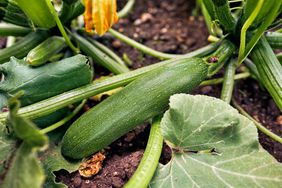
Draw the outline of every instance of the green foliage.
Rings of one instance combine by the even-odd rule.
[[[40,163],[37,159],[37,151],[45,147],[48,141],[48,138],[38,130],[36,126],[30,121],[17,115],[18,110],[20,106],[20,102],[18,101],[19,93],[17,96],[9,100],[9,104],[10,114],[8,121],[11,126],[13,132],[16,137],[22,141],[19,147],[16,151],[14,156],[13,156],[9,165],[8,171],[4,177],[4,180],[1,186],[5,187],[14,188],[24,188],[29,187],[40,188],[43,184],[45,178],[44,175],[43,169]]]
[[[172,159],[168,164],[159,166],[150,187],[279,187],[282,183],[282,168],[259,144],[254,124],[226,103],[231,101],[237,64],[236,59],[241,63],[250,55],[254,64],[249,60],[245,63],[261,82],[271,95],[280,109],[282,109],[282,67],[271,48],[281,48],[282,38],[279,33],[266,33],[266,29],[281,26],[281,19],[273,23],[282,10],[282,0],[199,0],[210,32],[220,38],[215,44],[192,53],[182,55],[159,52],[135,41],[114,30],[108,31],[112,36],[119,39],[145,53],[163,59],[172,59],[167,61],[130,72],[119,57],[97,42],[96,38],[84,37],[76,33],[81,24],[75,18],[84,12],[83,0],[62,0],[62,9],[57,13],[50,0],[0,0],[0,20],[17,25],[0,26],[1,36],[25,36],[11,47],[0,50],[0,70],[3,75],[0,85],[0,109],[9,103],[10,114],[6,122],[7,113],[0,113],[0,171],[2,187],[21,188],[31,187],[37,188],[42,187],[46,176],[45,187],[65,188],[67,186],[57,182],[54,172],[63,169],[71,173],[78,169],[78,161],[68,161],[61,154],[61,144],[57,144],[65,133],[62,145],[62,151],[64,155],[75,158],[85,157],[101,149],[143,122],[167,109],[170,96],[176,93],[191,91],[207,77],[218,73],[226,62],[230,62],[225,71],[225,79],[207,80],[204,84],[225,80],[221,97],[225,102],[210,97],[179,94],[171,97],[170,108],[165,114],[161,124],[161,136],[158,125],[152,128],[151,135],[144,155],[144,160],[127,186],[146,187],[151,179],[161,152],[162,134],[173,151]],[[66,115],[64,107],[97,94],[122,86],[128,84],[125,88],[102,102],[76,120],[65,135],[66,126],[47,135],[43,134],[54,129],[68,121],[77,113],[84,103],[79,106],[71,115],[66,117],[59,123],[42,130],[24,117],[42,121],[37,117],[44,117],[43,121],[57,118]],[[118,76],[84,86],[91,82],[93,76],[85,56],[79,55],[56,62],[44,64],[67,44],[74,53],[80,52],[72,43],[68,34],[74,38],[83,53],[89,56],[97,63]],[[130,0],[118,15],[126,16],[134,4],[135,0]],[[190,59],[186,57],[209,55],[202,59]],[[58,33],[55,23],[64,38],[57,37]],[[63,57],[69,57],[71,53],[67,50]],[[27,61],[32,62],[37,67],[28,66]],[[19,111],[20,101],[25,107]],[[35,48],[48,37],[47,41]],[[267,133],[267,129],[258,128]],[[22,60],[18,58],[23,58],[28,54],[27,58]],[[250,75],[247,71],[241,74]],[[50,39],[60,39],[55,42]],[[49,143],[49,149],[44,150]],[[274,134],[267,134],[272,138]],[[268,41],[263,37],[264,33]]]
[[[56,171],[58,171],[62,169],[66,170],[70,173],[71,173],[77,170],[79,166],[79,161],[74,161],[72,162],[67,160],[62,156],[60,151],[60,147],[56,146],[53,144],[51,144],[48,149],[48,150],[43,153],[40,155],[40,159],[42,162],[45,172],[46,176],[46,180],[44,186],[44,187],[48,188],[52,187],[53,188],[66,188],[67,186],[61,183],[59,183],[55,181],[56,177],[54,173]]]
[[[36,188],[41,188],[45,179],[44,174],[44,172],[40,163],[37,159],[37,153],[35,149],[31,146],[25,143],[22,143],[20,147],[17,150],[13,159],[12,160],[8,173],[6,175],[2,185],[1,186],[9,188],[25,188],[29,187]]]
[[[170,97],[170,108],[165,114],[161,122],[161,130],[165,140],[173,149],[172,159],[167,165],[160,165],[150,186],[151,188],[160,187],[164,188],[177,187],[275,187],[279,187],[282,182],[282,165],[279,163],[259,145],[257,131],[253,123],[238,112],[226,103],[218,99],[206,96],[195,96],[182,94],[178,94]]]
[[[46,2],[46,0],[15,0],[15,1],[17,4],[24,12],[31,21],[37,26],[43,28],[51,28],[55,26],[56,24],[56,23],[50,11]],[[37,14],[39,13],[35,10],[40,10],[40,14]]]
[[[265,38],[266,37],[262,37],[251,53],[251,57],[253,61],[256,66],[261,79],[260,79],[264,86],[268,91],[269,92],[279,108],[282,112],[282,66]]]
[[[0,85],[0,95],[7,98],[12,95],[13,95],[19,91],[23,91],[24,95],[20,98],[22,106],[28,105],[36,102],[53,96],[72,89],[86,84],[91,82],[92,76],[92,72],[88,64],[88,61],[85,56],[77,55],[78,56],[71,57],[58,62],[54,62],[37,68],[30,67],[24,60],[19,60],[15,58],[11,58],[10,62],[0,65],[1,72],[5,75],[5,79]],[[4,100],[4,103],[0,104],[0,107],[5,107],[7,104]]]

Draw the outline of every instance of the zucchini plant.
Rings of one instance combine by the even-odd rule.
[[[252,76],[259,82],[260,86],[270,94],[278,108],[282,111],[282,73],[281,54],[276,55],[273,49],[282,49],[281,18],[282,0],[197,0],[210,33],[211,44],[186,54],[173,54],[161,52],[150,48],[110,28],[120,17],[125,17],[133,9],[135,0],[129,0],[122,10],[117,12],[117,0],[63,0],[59,1],[43,0],[0,0],[0,37],[14,38],[13,45],[0,49],[0,69],[2,81],[0,83],[0,155],[0,187],[18,188],[35,187],[67,187],[56,181],[55,171],[63,169],[72,172],[78,170],[81,159],[86,158],[100,151],[142,123],[148,121],[152,122],[149,138],[143,157],[135,173],[125,186],[129,188],[162,187],[279,187],[282,183],[282,166],[259,145],[257,128],[274,140],[282,144],[282,138],[270,131],[245,112],[234,100],[233,91],[236,80]],[[133,70],[113,51],[98,41],[103,40],[106,32],[113,37],[118,39],[144,53],[162,60],[158,63]],[[200,85],[222,84],[221,99],[198,95],[182,94],[191,92]],[[110,96],[84,113],[81,110],[88,98],[106,92]],[[158,163],[162,151],[163,141],[172,149],[172,157],[169,163],[164,165]],[[93,72],[100,75],[99,71],[93,69],[92,63],[97,64],[113,75],[105,79],[93,79]],[[223,78],[212,78],[224,68]],[[122,88],[116,93],[110,91],[117,88]],[[242,66],[243,72],[237,73]]]

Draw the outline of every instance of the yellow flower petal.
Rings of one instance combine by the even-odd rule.
[[[92,1],[90,0],[86,0],[84,1],[85,7],[84,20],[85,24],[85,28],[86,32],[91,32],[93,26],[92,17]]]
[[[118,21],[117,9],[117,5],[116,0],[85,0],[85,6],[86,8],[84,16],[85,24],[85,28],[87,32],[90,32],[92,28],[95,28],[95,32],[99,34],[100,35],[102,35],[109,30],[112,25]],[[90,16],[91,13],[91,18]]]

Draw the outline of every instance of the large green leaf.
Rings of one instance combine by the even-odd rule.
[[[206,96],[195,96],[182,94],[178,94],[171,97],[170,102],[170,108],[165,114],[161,124],[161,129],[165,139],[169,145],[173,148],[173,153],[171,161],[165,165],[160,165],[150,186],[163,188],[168,187],[210,187],[281,187],[282,183],[282,165],[280,164],[259,145],[257,131],[253,123],[238,112],[226,103],[218,99]]]
[[[92,72],[88,63],[88,59],[84,56],[80,55],[77,55],[72,57],[56,62],[51,63],[35,68],[28,65],[24,60],[20,60],[13,57],[7,63],[0,65],[0,72],[5,75],[4,81],[1,82],[0,87],[0,102],[5,102],[2,104],[0,104],[0,109],[8,103],[4,99],[12,96],[19,91],[24,91],[24,95],[20,98],[21,106],[25,106],[45,99],[62,93],[70,90],[87,84],[91,82],[92,78]]]

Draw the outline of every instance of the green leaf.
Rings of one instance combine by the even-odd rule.
[[[16,136],[20,139],[26,144],[31,146],[32,147],[41,147],[45,146],[48,141],[48,138],[41,132],[37,129],[36,125],[31,122],[31,121],[20,116],[17,113],[19,109],[20,105],[20,103],[17,97],[19,96],[17,93],[17,96],[10,99],[9,102],[9,106],[10,114],[9,112],[8,122],[10,123],[13,130]]]
[[[62,93],[70,90],[87,84],[91,82],[92,78],[92,72],[88,63],[88,59],[84,56],[80,55],[77,55],[72,57],[56,62],[51,63],[35,68],[28,65],[24,60],[20,60],[13,57],[11,58],[10,62],[0,65],[0,70],[5,76],[4,81],[0,85],[0,94],[1,102],[3,101],[5,103],[0,104],[0,108],[8,104],[6,100],[6,102],[1,98],[8,98],[8,96],[12,96],[19,91],[24,91],[24,95],[20,99],[22,107],[45,99]]]
[[[41,166],[40,162],[37,158],[37,153],[35,149],[29,145],[23,142],[17,151],[13,159],[8,172],[5,177],[2,187],[13,188],[41,188],[43,184],[45,178],[44,177],[44,172]]]
[[[178,94],[171,97],[170,102],[170,108],[165,114],[161,123],[161,129],[165,139],[170,146],[174,148],[171,161],[165,165],[160,165],[150,186],[163,188],[170,187],[249,187],[280,187],[282,183],[282,165],[279,163],[259,145],[257,131],[253,123],[238,112],[226,103],[218,99],[206,96],[195,96],[182,94]]]
[[[241,49],[239,54],[238,61],[240,63],[244,61],[256,44],[259,40],[260,38],[267,29],[275,19],[278,15],[280,8],[282,4],[282,0],[270,0],[272,1],[267,0],[269,1],[264,1],[264,3],[258,14],[256,18],[259,18],[260,21],[258,26],[249,31],[248,32],[247,36],[250,35],[250,36],[246,42],[246,47],[245,49]],[[268,14],[266,16],[260,17],[264,14]],[[250,4],[252,8],[255,5],[251,4]],[[243,24],[245,24],[249,21],[247,21]],[[253,28],[252,27],[253,24],[249,26]],[[241,44],[239,45],[244,45],[245,47],[245,44]],[[253,22],[251,19],[252,24]],[[241,17],[244,18],[244,16]]]
[[[5,124],[1,123],[0,124],[0,176],[4,173],[5,169],[5,165],[7,161],[12,153],[16,148],[16,141],[12,136],[7,134],[7,129]]]
[[[64,158],[61,154],[61,150],[60,147],[53,145],[49,147],[49,148],[40,158],[43,164],[45,171],[45,172],[47,175],[46,181],[44,185],[44,187],[49,188],[49,187],[56,188],[66,188],[67,186],[61,183],[56,182],[55,179],[56,178],[54,172],[62,169],[66,170],[71,173],[77,170],[79,166],[80,162],[74,161],[69,161]]]
[[[18,99],[22,94],[21,92],[12,97],[9,101],[9,107],[10,111],[9,116],[7,121],[11,126],[14,135],[22,141],[21,145],[16,151],[9,165],[8,170],[4,178],[4,180],[1,186],[3,187],[16,188],[28,188],[26,187],[38,188],[42,187],[45,178],[43,169],[40,162],[37,158],[37,151],[47,145],[49,139],[43,134],[40,131],[32,122],[18,115],[17,113],[20,106],[20,103]]]

